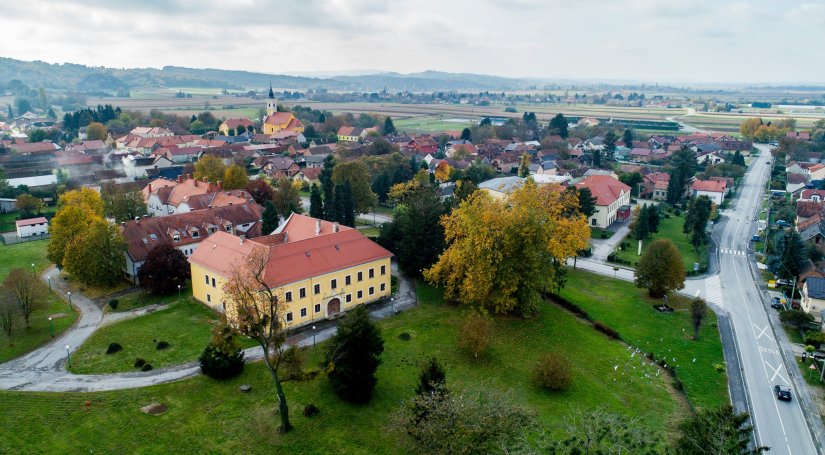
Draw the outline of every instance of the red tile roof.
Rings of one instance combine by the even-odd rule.
[[[228,119],[224,122],[229,129],[237,129],[237,127],[241,125],[245,127],[254,126],[254,123],[247,118],[232,118]]]
[[[278,125],[285,124],[289,122],[292,115],[290,112],[276,112],[270,115],[265,118],[265,123],[269,124]]]
[[[818,195],[821,200],[825,200],[825,190],[813,189],[806,189],[801,192],[800,199],[806,200],[811,199],[814,195]]]
[[[723,193],[726,189],[726,182],[722,181],[708,180],[695,180],[691,186],[690,189],[694,191],[703,191],[708,192]]]
[[[608,206],[616,201],[625,193],[630,193],[630,187],[611,176],[607,175],[591,175],[581,182],[574,185],[578,188],[589,188],[593,196],[596,197],[596,205],[603,206]]]
[[[46,223],[49,221],[44,217],[38,217],[36,218],[27,219],[21,220],[17,220],[15,223],[18,228],[20,227],[38,224]]]
[[[268,260],[264,273],[264,280],[271,289],[276,287],[385,258],[390,258],[392,254],[354,229],[349,228],[334,232],[324,233],[314,236],[315,219],[309,218],[309,224],[302,221],[281,232],[287,239],[287,243],[278,243],[279,237],[273,240],[266,237],[245,241],[224,232],[219,232],[207,238],[190,258],[191,263],[203,266],[227,277],[251,254],[254,248],[264,248],[268,256]],[[302,239],[307,224],[312,226],[311,236]]]
[[[797,216],[805,218],[809,218],[821,212],[825,206],[825,202],[807,201],[799,200],[801,201],[797,201],[796,212]]]

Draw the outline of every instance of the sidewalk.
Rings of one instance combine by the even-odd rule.
[[[76,375],[66,371],[66,345],[73,352],[100,327],[104,319],[103,311],[95,302],[78,293],[72,293],[72,304],[82,313],[78,322],[57,339],[19,358],[0,365],[0,389],[7,390],[60,392],[78,392],[101,391],[143,387],[180,380],[200,374],[198,361],[152,371],[93,375]],[[412,280],[398,274],[399,280],[398,292],[389,300],[369,305],[371,316],[375,319],[383,319],[391,316],[393,311],[402,311],[416,306],[417,300]],[[312,326],[304,326],[288,337],[288,343],[307,346],[327,340],[337,332],[337,321],[323,320]],[[52,267],[43,274],[43,280],[51,279],[51,287],[60,295],[67,297],[68,284],[60,278],[57,269]],[[249,361],[262,359],[262,348],[245,349],[245,358]],[[145,307],[134,311],[109,316],[107,320],[117,320],[145,313]],[[397,265],[393,263],[392,270],[397,272]]]

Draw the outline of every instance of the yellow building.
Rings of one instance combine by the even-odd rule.
[[[237,133],[239,125],[245,130],[252,132],[254,132],[255,128],[254,123],[250,120],[246,118],[236,118],[234,119],[228,119],[222,123],[219,127],[219,131],[223,136],[236,135]]]
[[[284,313],[287,327],[301,326],[320,320],[334,317],[359,305],[390,296],[390,263],[391,253],[365,237],[355,229],[293,213],[282,226],[271,235],[252,239],[245,239],[223,232],[218,232],[205,239],[190,258],[194,298],[225,313],[231,321],[236,313],[231,301],[227,301],[223,289],[235,269],[242,265],[255,248],[264,248],[268,258],[264,274],[265,283],[280,295],[286,305]]]
[[[262,123],[263,134],[270,135],[281,131],[285,131],[297,133],[301,133],[305,130],[302,122],[295,117],[291,112],[277,112],[277,104],[272,89],[270,88],[269,96],[267,102],[267,114]]]

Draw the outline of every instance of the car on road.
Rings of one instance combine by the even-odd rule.
[[[791,390],[787,387],[779,385],[774,385],[774,391],[777,399],[783,401],[792,401]]]

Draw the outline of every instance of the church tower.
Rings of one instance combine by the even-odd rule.
[[[272,87],[271,82],[270,85],[267,102],[267,116],[273,115],[277,110],[277,106]]]

